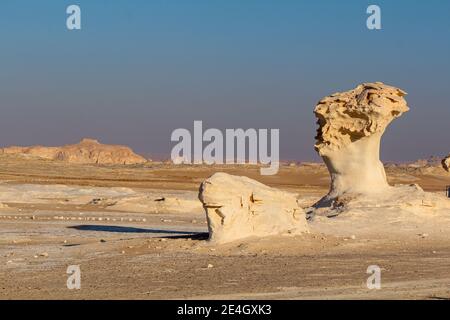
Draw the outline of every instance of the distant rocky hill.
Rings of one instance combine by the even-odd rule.
[[[133,152],[133,150],[128,147],[119,145],[106,145],[101,143],[94,139],[85,138],[77,144],[55,147],[35,146],[25,147],[13,146],[0,149],[0,154],[17,154],[28,155],[51,160],[64,161],[69,163],[86,164],[139,164],[147,162],[145,158]]]

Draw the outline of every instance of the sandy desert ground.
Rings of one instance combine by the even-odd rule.
[[[299,236],[284,236],[244,240],[218,246],[207,242],[207,227],[204,210],[197,198],[199,185],[203,180],[218,171],[247,176],[274,187],[298,193],[301,206],[310,206],[328,191],[329,179],[326,167],[316,164],[284,165],[277,176],[259,176],[259,168],[250,166],[179,166],[157,163],[122,166],[78,165],[13,155],[0,155],[0,250],[0,299],[234,299],[450,299],[450,218],[422,220],[405,225],[395,212],[387,212],[384,217],[366,216],[369,227],[362,228],[350,221],[319,217],[310,223],[311,233]],[[419,184],[427,191],[444,194],[445,185],[450,185],[450,175],[439,167],[387,166],[386,170],[391,184]],[[382,269],[382,289],[369,291],[366,286],[368,265],[379,265]],[[66,270],[69,265],[79,265],[81,270],[81,290],[69,290],[66,285],[67,277]]]

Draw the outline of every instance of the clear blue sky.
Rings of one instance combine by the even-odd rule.
[[[95,137],[105,143],[116,143],[129,145],[139,152],[168,155],[171,149],[170,134],[174,129],[182,127],[191,128],[194,120],[203,120],[205,127],[228,128],[280,128],[281,158],[288,159],[317,160],[314,150],[315,120],[312,110],[319,99],[333,92],[351,89],[361,82],[382,81],[406,90],[411,112],[392,124],[385,136],[382,153],[384,160],[410,160],[450,152],[449,126],[450,120],[450,1],[379,1],[223,0],[84,0],[76,1],[54,0],[0,0],[0,145],[63,144],[74,142],[85,136]],[[82,8],[82,31],[66,30],[66,6],[77,3]],[[366,27],[366,9],[369,4],[378,4],[382,10],[382,31],[369,31]]]

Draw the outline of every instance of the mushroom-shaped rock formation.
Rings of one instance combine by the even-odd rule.
[[[223,173],[216,173],[201,184],[199,194],[200,199],[206,212],[209,231],[209,240],[218,243],[223,243],[253,236],[259,237],[283,234],[297,234],[308,232],[308,228],[304,211],[297,203],[296,195],[272,188],[246,177],[234,176]]]
[[[442,160],[442,164],[444,169],[448,172],[450,172],[450,153],[447,157]]]
[[[424,192],[418,185],[392,187],[388,185],[383,164],[379,158],[381,138],[386,128],[393,120],[409,110],[404,97],[406,93],[400,89],[377,82],[363,84],[352,90],[341,93],[336,93],[321,100],[315,108],[315,113],[319,127],[317,131],[315,149],[323,159],[329,171],[331,178],[331,184],[329,193],[314,205],[310,214],[333,216],[353,208],[395,207],[399,208],[408,207],[450,208],[447,200],[439,195]]]
[[[317,131],[315,148],[327,166],[331,176],[331,187],[328,198],[333,199],[347,193],[373,193],[379,191],[385,191],[388,187],[384,167],[379,158],[381,138],[386,128],[393,120],[409,110],[404,97],[406,93],[399,89],[378,82],[361,84],[355,89],[346,92],[334,94],[321,100],[314,110],[319,127]]]

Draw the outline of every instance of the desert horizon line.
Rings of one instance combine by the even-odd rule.
[[[129,148],[138,155],[149,161],[159,161],[163,162],[171,160],[171,151],[163,152],[142,151],[130,146],[129,144],[114,143],[110,144],[106,144],[104,145],[119,146],[124,146]],[[43,143],[35,144],[28,144],[24,145],[20,144],[0,144],[0,151],[3,149],[15,147],[25,148],[36,147],[43,147],[54,148],[76,144],[86,140],[96,141],[103,145],[103,143],[101,139],[90,137],[83,137],[74,142],[70,142],[65,144],[56,145]],[[414,163],[420,161],[441,161],[446,154],[439,155],[433,154],[426,157],[421,157],[402,160],[382,159],[381,161],[385,164],[403,164]],[[314,155],[310,158],[280,157],[279,162],[280,164],[293,163],[315,163],[324,164],[318,155]],[[208,165],[206,164],[189,164],[187,163],[183,165]],[[226,163],[222,164],[214,164],[212,165],[222,166],[226,165]],[[253,165],[247,162],[240,165]],[[314,150],[312,145],[311,149],[313,154]],[[257,166],[262,164],[256,163]],[[239,165],[238,163],[233,165]]]

